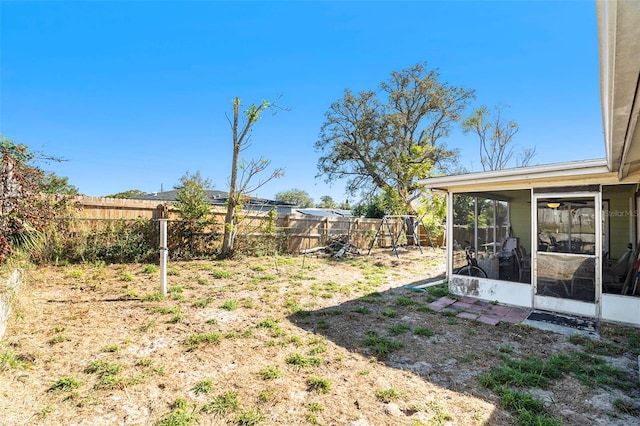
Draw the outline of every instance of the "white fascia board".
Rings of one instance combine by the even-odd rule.
[[[599,43],[600,69],[600,93],[603,121],[603,125],[605,148],[605,153],[609,169],[617,172],[619,164],[619,159],[615,160],[614,155],[612,141],[612,128],[613,90],[614,88],[613,71],[615,60],[615,39],[616,17],[615,9],[618,5],[613,2],[602,0],[597,0],[596,3]]]
[[[525,167],[463,174],[438,177],[418,180],[418,183],[428,189],[446,189],[462,186],[490,184],[498,184],[508,182],[539,180],[559,178],[566,178],[590,175],[606,175],[610,174],[606,159],[597,159],[593,160],[586,160]]]

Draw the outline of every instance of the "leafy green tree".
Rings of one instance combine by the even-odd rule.
[[[199,172],[191,175],[188,171],[180,178],[180,184],[174,187],[177,191],[175,205],[182,219],[187,221],[191,221],[195,223],[208,223],[207,219],[210,214],[210,206],[206,190],[211,186],[211,181],[202,179]]]
[[[474,111],[474,112],[462,122],[462,128],[465,133],[475,133],[479,139],[479,151],[481,164],[484,170],[501,170],[507,167],[513,158],[514,154],[513,138],[520,128],[517,123],[510,120],[506,122],[502,116],[503,109],[509,106],[495,106],[493,114],[485,105]],[[535,147],[523,149],[516,158],[516,167],[527,166],[535,155]]]
[[[352,210],[353,208],[351,205],[348,200],[347,200],[338,204],[337,207],[339,209],[348,210]]]
[[[336,203],[331,196],[327,195],[324,196],[320,197],[320,203],[316,205],[316,207],[321,208],[325,208],[329,209],[337,207]]]
[[[302,208],[306,208],[313,207],[313,200],[306,191],[299,189],[293,189],[289,190],[280,192],[275,195],[275,201],[290,203]]]
[[[410,68],[392,73],[388,81],[381,83],[379,90],[361,92],[358,96],[347,89],[343,98],[330,106],[315,146],[322,154],[318,162],[319,176],[324,176],[328,182],[347,178],[347,191],[352,194],[359,192],[367,198],[372,196],[378,191],[394,194],[403,202],[405,212],[412,212],[411,202],[420,196],[421,190],[417,180],[444,172],[457,160],[457,152],[446,147],[444,141],[449,135],[453,124],[461,119],[461,115],[469,102],[475,96],[473,91],[455,87],[439,81],[439,72],[427,68],[426,64],[418,64]]]
[[[46,172],[42,175],[40,186],[42,192],[50,194],[77,195],[78,193],[78,189],[76,186],[69,184],[69,180],[68,177],[61,177],[52,172]]]
[[[105,196],[107,198],[111,198],[124,199],[136,197],[138,196],[142,196],[147,194],[146,192],[138,189],[130,189],[132,190],[128,190],[109,195]]]
[[[277,108],[275,104],[264,100],[260,105],[250,104],[241,115],[240,108],[240,99],[236,97],[233,103],[233,119],[228,119],[231,125],[233,150],[231,168],[231,175],[229,183],[228,200],[224,226],[224,235],[221,253],[221,257],[229,257],[233,255],[234,248],[243,200],[259,188],[274,178],[278,178],[283,175],[283,168],[274,169],[266,178],[254,182],[254,179],[269,167],[270,161],[261,157],[257,160],[241,160],[239,155],[242,150],[247,148],[250,142],[250,132],[261,116],[264,111]]]
[[[198,257],[206,254],[209,244],[208,238],[212,236],[210,232],[206,234],[207,227],[214,223],[209,204],[206,188],[211,186],[211,182],[202,178],[199,172],[191,174],[187,171],[181,178],[179,184],[174,187],[177,191],[176,196],[175,206],[182,221],[177,225],[178,236],[181,242],[174,251],[176,256],[190,258]]]

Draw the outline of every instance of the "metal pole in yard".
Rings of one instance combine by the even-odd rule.
[[[161,290],[163,295],[166,296],[167,294],[167,264],[168,258],[167,235],[167,219],[159,219],[160,227],[160,248],[159,246],[160,254],[160,263],[161,285]]]

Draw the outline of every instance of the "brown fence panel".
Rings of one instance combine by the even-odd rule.
[[[274,233],[265,233],[270,220],[268,212],[257,212],[245,211],[238,230],[238,235],[255,237],[268,238],[272,235],[283,241],[289,252],[294,253],[326,245],[334,239],[348,236],[350,242],[362,250],[368,249],[377,232],[376,247],[392,247],[392,239],[386,226],[381,227],[382,220],[365,218],[308,216],[299,214],[283,214],[276,218]],[[167,218],[172,222],[180,220],[178,213],[172,203],[159,203],[155,201],[78,196],[70,198],[72,203],[77,209],[75,215],[79,220],[74,225],[75,231],[89,231],[101,227],[96,222],[119,220],[131,220],[135,219],[152,220]],[[225,208],[216,206],[211,209],[215,224],[204,232],[220,236],[223,228]],[[421,226],[419,232],[420,245],[426,246],[430,244],[429,237]],[[400,234],[401,224],[390,220],[391,232],[396,236]],[[441,242],[432,238],[431,242],[436,245]]]

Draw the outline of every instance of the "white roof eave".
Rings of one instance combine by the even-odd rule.
[[[572,178],[589,175],[611,175],[605,159],[594,159],[550,164],[481,172],[436,177],[418,180],[418,184],[423,185],[426,189],[449,190],[459,187],[485,185],[491,185],[495,189],[519,182],[523,182],[523,187],[528,187],[531,180],[546,180],[564,178],[568,181]]]

